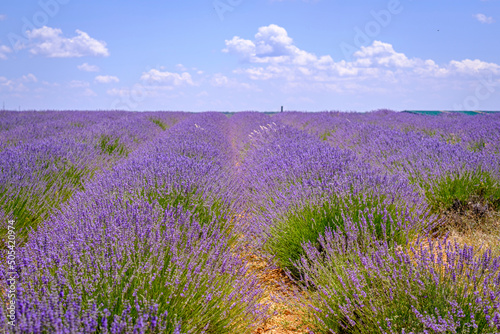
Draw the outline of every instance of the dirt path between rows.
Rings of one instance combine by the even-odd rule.
[[[261,303],[269,305],[269,317],[266,322],[257,327],[251,334],[309,334],[314,332],[308,330],[304,323],[306,313],[300,306],[297,300],[296,295],[297,287],[290,280],[282,270],[278,268],[268,259],[263,256],[259,256],[260,250],[253,249],[249,246],[242,255],[245,259],[249,270],[248,274],[254,276],[259,282],[264,290],[263,297]],[[235,131],[234,127],[229,134],[232,148],[236,152],[232,158],[236,173],[242,173],[242,167],[243,159],[239,152],[235,137]],[[243,226],[250,218],[243,213],[238,215],[238,219],[240,224],[244,221]]]
[[[306,318],[307,312],[302,305],[304,301],[303,293],[301,293],[295,283],[293,283],[283,270],[277,267],[267,256],[262,254],[260,249],[256,249],[256,245],[248,245],[245,247],[240,248],[240,254],[245,260],[247,264],[248,274],[255,278],[263,290],[262,298],[260,302],[265,305],[269,306],[268,313],[268,319],[254,330],[251,334],[309,334],[313,332],[308,329],[304,322]],[[239,214],[237,219],[241,221],[248,219]],[[245,236],[241,236],[243,241]]]
[[[273,267],[272,263],[268,260],[254,256],[249,259],[250,271],[255,275],[262,285],[264,289],[264,296],[262,302],[270,305],[269,313],[270,317],[267,321],[256,329],[252,334],[286,334],[311,333],[306,327],[303,322],[305,314],[294,296],[294,285],[282,270]]]

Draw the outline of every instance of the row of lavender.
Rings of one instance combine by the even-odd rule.
[[[395,130],[406,133],[418,134],[440,140],[450,144],[457,144],[466,149],[473,151],[480,151],[485,150],[492,153],[500,153],[500,135],[497,130],[500,119],[500,114],[487,114],[474,117],[456,113],[444,114],[438,117],[429,117],[421,115],[406,113],[398,113],[388,110],[380,110],[365,114],[359,113],[331,112],[312,113],[306,114],[298,112],[293,112],[277,115],[276,117],[293,126],[302,129],[320,136],[324,139],[343,147],[352,147],[363,143],[366,139],[370,139],[373,131]]]
[[[121,112],[98,113],[94,112],[28,112],[24,113],[8,112],[0,112],[0,219],[3,225],[7,217],[15,219],[19,228],[24,228],[23,235],[42,221],[56,208],[71,197],[74,192],[83,189],[86,180],[91,179],[95,173],[110,166],[159,134],[176,122],[189,115],[181,113],[149,113],[137,114]]]
[[[479,252],[466,245],[461,246],[444,238],[438,241],[429,233],[441,230],[443,222],[441,212],[456,201],[469,201],[471,196],[480,196],[491,209],[498,209],[500,170],[496,139],[499,135],[498,118],[466,118],[450,133],[445,125],[451,123],[448,118],[428,117],[421,121],[413,116],[384,111],[365,115],[332,113],[313,114],[301,113],[283,113],[269,119],[257,114],[237,114],[233,118],[242,118],[255,129],[247,138],[241,137],[243,178],[255,233],[262,248],[275,257],[277,264],[286,270],[305,293],[297,295],[311,316],[305,321],[314,333],[372,333],[376,332],[397,333],[487,333],[500,331],[500,259],[487,250]],[[462,136],[457,142],[447,142],[446,138],[452,134]],[[471,144],[479,139],[485,143],[480,150]],[[475,133],[481,121],[487,129]],[[433,131],[444,135],[433,136]]]
[[[230,128],[225,116],[207,113],[187,118],[119,161],[108,171],[104,171],[86,183],[85,189],[77,193],[55,214],[30,235],[27,242],[18,252],[19,262],[15,268],[19,276],[16,314],[16,327],[9,327],[4,308],[0,316],[2,328],[21,333],[91,333],[95,332],[128,333],[246,333],[266,316],[266,306],[260,304],[261,289],[245,268],[245,263],[237,254],[239,245],[234,233],[235,195],[238,191],[231,172],[233,151],[227,134]],[[7,272],[3,266],[2,276]]]
[[[292,113],[280,118],[286,123],[296,128],[301,128],[321,138],[335,147],[348,148],[355,152],[360,159],[382,170],[409,180],[417,185],[435,211],[442,211],[458,206],[466,207],[472,200],[485,211],[489,209],[500,210],[500,188],[497,183],[500,178],[500,115],[483,115],[474,117],[463,115],[453,115],[437,117],[428,117],[382,110],[364,115],[352,113],[326,113],[310,114]]]
[[[126,155],[110,155],[111,159],[73,196],[32,235],[19,253],[19,285],[15,332],[103,332],[248,333],[266,317],[266,306],[259,303],[262,291],[238,255],[241,246],[250,244],[254,250],[274,256],[278,265],[285,268],[305,293],[297,295],[312,317],[305,319],[312,332],[494,332],[499,330],[500,260],[487,251],[478,256],[472,248],[425,239],[426,234],[440,228],[439,209],[444,201],[433,202],[441,188],[428,183],[440,175],[452,179],[457,172],[459,184],[470,175],[470,185],[462,192],[469,196],[477,183],[489,191],[498,189],[498,155],[489,139],[498,137],[498,128],[489,128],[482,149],[471,147],[469,138],[447,143],[445,126],[420,125],[412,118],[385,111],[366,115],[286,113],[270,117],[257,113],[238,113],[229,119],[217,114],[186,115],[158,114],[146,115],[148,124],[157,126],[155,134],[145,134],[140,122],[122,121],[119,143],[127,132],[147,137]],[[15,120],[0,123],[11,139],[0,153],[21,145],[22,124],[16,131]],[[457,130],[464,138],[474,133],[464,122]],[[481,194],[494,208],[496,192]],[[66,134],[84,142],[87,137],[76,130]],[[42,132],[50,118],[41,118],[37,130]],[[248,210],[242,225],[234,216]],[[8,328],[6,314],[1,313],[2,326]],[[43,140],[44,135],[32,135],[32,142]],[[65,122],[54,113],[51,122]],[[163,132],[176,119],[184,120]],[[238,240],[242,235],[248,239],[242,244]],[[491,117],[486,124],[498,121]]]

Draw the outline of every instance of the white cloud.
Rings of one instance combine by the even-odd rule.
[[[255,40],[256,50],[257,55],[261,57],[276,57],[285,56],[289,55],[293,53],[293,40],[288,36],[287,31],[283,28],[273,24],[259,28],[258,32],[255,36]]]
[[[360,50],[354,53],[354,57],[357,58],[355,63],[363,67],[377,66],[390,67],[411,67],[415,66],[417,61],[408,59],[404,54],[396,52],[391,44],[385,43],[378,41],[374,41],[371,45],[366,47],[362,46]]]
[[[123,97],[130,96],[131,92],[129,89],[124,88],[118,89],[119,88],[115,88],[107,90],[107,94],[112,96]]]
[[[477,59],[475,60],[466,59],[461,61],[454,61],[454,60],[450,62],[450,67],[454,69],[457,73],[473,75],[484,71],[496,74],[500,74],[500,66],[497,64],[484,62]]]
[[[487,15],[479,13],[474,15],[473,15],[478,21],[484,24],[490,24],[494,22],[494,19],[491,17],[485,16]]]
[[[27,86],[24,84],[30,84],[39,82],[36,76],[30,73],[17,78],[9,79],[4,77],[0,77],[0,91],[6,90],[10,92],[14,92],[16,93],[23,92],[27,92],[31,89],[28,88],[33,86],[29,85]]]
[[[60,87],[61,85],[59,83],[55,82],[51,83],[46,81],[42,81],[42,83],[44,86],[51,87]]]
[[[11,53],[12,52],[11,48],[8,47],[4,45],[0,45],[0,59],[5,60],[7,59],[7,53]]]
[[[214,75],[211,81],[211,83],[212,85],[217,87],[226,86],[229,82],[229,81],[228,77],[223,75],[219,73],[218,73]]]
[[[237,36],[225,41],[226,47],[221,51],[235,55],[245,62],[240,68],[234,69],[234,73],[243,75],[254,81],[264,81],[277,80],[281,87],[287,87],[334,90],[339,92],[355,88],[358,92],[369,86],[373,92],[383,83],[392,85],[403,84],[409,84],[419,79],[428,82],[461,76],[461,84],[465,80],[473,81],[477,79],[477,74],[486,75],[492,74],[500,76],[500,66],[497,64],[467,59],[459,61],[453,60],[446,64],[440,65],[430,59],[411,58],[403,53],[397,52],[391,44],[375,40],[371,45],[362,47],[354,53],[352,61],[340,60],[336,61],[329,55],[319,56],[301,49],[294,45],[293,40],[287,33],[285,29],[276,25],[270,25],[259,29],[253,40],[247,40]],[[221,86],[231,80],[223,76],[214,76],[212,80],[212,85]]]
[[[119,82],[119,78],[115,76],[105,75],[98,75],[100,76],[96,76],[95,81],[99,83],[106,83]]]
[[[82,64],[77,66],[78,69],[82,71],[89,72],[98,72],[100,70],[98,66],[94,65],[89,65],[88,63],[84,63]]]
[[[86,33],[80,30],[76,30],[77,36],[70,38],[62,37],[62,29],[56,29],[45,26],[38,29],[34,29],[26,32],[27,36],[31,43],[28,47],[29,47],[32,54],[56,58],[63,58],[89,56],[109,56],[109,52],[106,47],[106,43],[92,38]]]
[[[208,97],[209,95],[210,94],[206,91],[203,91],[201,92],[197,94],[196,93],[196,97]]]
[[[0,14],[0,21],[3,21],[7,19],[7,15],[3,14]]]
[[[255,56],[255,49],[256,49],[255,45],[252,41],[243,39],[235,35],[232,40],[226,40],[226,48],[221,51],[228,53],[233,53],[239,55],[241,58],[249,60],[250,58]]]
[[[76,94],[76,96],[90,97],[94,97],[98,95],[90,88],[90,83],[86,81],[75,80],[71,80],[66,86],[67,86],[73,89],[71,93],[72,94]],[[52,86],[58,86],[60,85],[56,84]]]
[[[89,87],[90,85],[90,83],[85,81],[75,80],[73,80],[69,82],[69,87],[74,88],[82,88]]]
[[[177,64],[176,67],[179,71],[183,72],[187,71],[187,68],[182,64]]]
[[[280,63],[295,59],[302,61],[313,58],[314,56],[300,50],[293,45],[293,41],[288,35],[285,29],[274,24],[260,28],[255,36],[254,41],[243,39],[237,36],[230,40],[226,40],[226,48],[221,51],[236,54],[242,59],[254,63]]]
[[[215,73],[210,79],[210,84],[215,87],[230,88],[235,88],[240,90],[251,91],[261,91],[261,89],[260,89],[254,85],[243,82],[240,82],[233,78],[230,78],[220,73]]]
[[[81,96],[90,97],[94,97],[98,95],[94,92],[94,91],[89,88],[86,88],[81,94],[83,95]]]
[[[38,82],[38,80],[35,75],[34,75],[30,73],[27,75],[23,75],[21,78],[22,81],[25,82]]]
[[[194,83],[191,76],[188,72],[184,72],[180,74],[178,73],[167,72],[167,71],[163,72],[156,69],[151,70],[143,73],[140,80],[147,82],[146,83],[151,85],[155,84],[159,84],[171,86],[194,85]]]
[[[150,98],[159,97],[172,97],[173,95],[165,94],[175,89],[171,86],[144,86],[140,84],[137,84],[130,88],[126,87],[119,88],[115,88],[107,90],[107,94],[111,96],[120,97],[127,97],[134,96],[135,98],[142,97],[152,97]],[[182,91],[180,94],[183,95]]]
[[[10,92],[27,92],[28,88],[22,83],[21,83],[17,80],[6,80],[8,81],[1,82],[0,85],[0,91],[2,91],[6,90]]]

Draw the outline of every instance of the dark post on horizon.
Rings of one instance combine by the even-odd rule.
[[[281,112],[283,112],[283,106],[281,106]]]

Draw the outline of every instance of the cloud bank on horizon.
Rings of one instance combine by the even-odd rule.
[[[0,66],[6,69],[0,73],[0,99],[13,109],[22,104],[24,109],[114,109],[137,110],[276,110],[281,104],[293,110],[370,110],[379,108],[406,109],[500,109],[500,53],[479,55],[473,50],[482,41],[470,45],[470,56],[464,51],[461,58],[452,53],[434,52],[420,36],[396,37],[398,17],[404,15],[403,4],[394,5],[394,0],[390,0],[385,9],[372,9],[370,18],[347,33],[349,43],[337,40],[338,49],[325,47],[331,40],[321,23],[311,29],[295,23],[270,23],[263,25],[248,23],[241,29],[236,21],[229,24],[237,33],[220,29],[221,22],[216,22],[207,28],[214,36],[203,41],[186,31],[163,31],[163,39],[152,36],[133,37],[142,30],[126,26],[127,33],[113,31],[118,28],[107,25],[80,27],[74,22],[39,26],[23,17],[24,28],[17,34],[3,28],[16,14],[0,14],[0,31],[5,33],[0,36]],[[485,14],[469,13],[470,24],[487,36],[498,30],[494,18]],[[272,0],[268,6],[301,6],[312,12],[322,1],[305,1],[293,2]],[[244,9],[242,4],[231,11],[231,19]],[[364,43],[357,43],[352,31],[361,35]],[[54,16],[54,20],[64,15],[62,11]],[[392,30],[392,34],[385,35],[383,30]],[[159,32],[147,30],[153,35]],[[432,33],[439,34],[442,28]]]
[[[370,90],[373,85],[385,82],[400,84],[410,80],[414,82],[421,79],[466,81],[480,75],[493,75],[497,78],[500,74],[500,68],[498,64],[485,62],[478,59],[452,60],[446,64],[438,65],[435,61],[430,59],[408,58],[405,54],[396,52],[391,44],[376,40],[370,46],[361,46],[360,50],[355,52],[353,61],[340,60],[335,62],[330,55],[319,56],[300,49],[294,45],[286,30],[282,27],[273,24],[259,29],[253,41],[234,36],[231,40],[226,40],[226,47],[223,52],[235,54],[242,60],[251,65],[234,71],[256,81],[261,80],[280,79],[288,85],[299,86],[303,89],[313,86],[335,91],[343,92],[353,87]],[[393,85],[388,89],[395,89]]]

